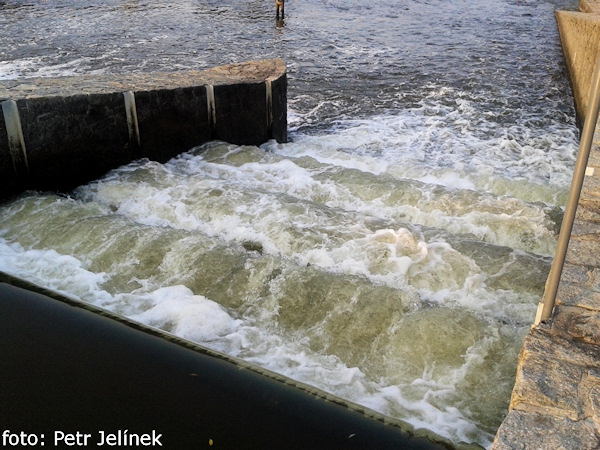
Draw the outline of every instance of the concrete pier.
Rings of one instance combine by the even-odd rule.
[[[532,327],[524,342],[519,358],[516,378],[508,413],[497,434],[492,449],[497,450],[530,449],[548,449],[583,450],[600,448],[600,251],[600,135],[600,120],[597,124],[584,181],[557,294],[555,309],[550,322]],[[581,0],[579,12],[557,12],[556,16],[579,119],[586,120],[592,73],[600,55],[600,1]]]
[[[219,67],[208,70],[170,73],[90,75],[71,77],[6,80],[0,82],[0,101],[4,121],[0,117],[0,199],[26,189],[67,190],[100,177],[109,170],[141,157],[163,162],[183,151],[213,139],[239,144],[260,145],[271,138],[284,143],[287,139],[287,88],[286,67],[281,59],[255,61]]]

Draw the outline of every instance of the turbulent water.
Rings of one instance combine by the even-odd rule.
[[[287,1],[285,22],[276,22],[270,1],[74,0],[0,1],[0,78],[198,69],[265,57],[282,57],[288,65],[290,143],[269,142],[258,148],[211,141],[164,164],[138,160],[70,193],[29,193],[0,206],[0,269],[286,375],[449,438],[488,446],[507,409],[521,342],[533,320],[551,260],[577,148],[578,136],[553,11],[572,7],[574,2],[554,0],[412,1],[306,0]]]

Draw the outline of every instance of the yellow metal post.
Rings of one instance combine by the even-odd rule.
[[[577,208],[586,171],[589,156],[599,112],[600,102],[600,57],[596,65],[590,88],[590,97],[574,172],[556,249],[555,255],[546,284],[545,290],[542,301],[539,305],[535,323],[536,327],[542,322],[547,321],[551,318],[556,298],[559,283],[563,268]]]

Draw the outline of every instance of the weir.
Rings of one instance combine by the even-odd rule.
[[[598,449],[600,445],[600,263],[597,250],[600,243],[600,121],[598,115],[600,72],[600,0],[580,0],[580,12],[557,11],[556,16],[566,62],[569,72],[579,122],[584,124],[580,148],[558,247],[537,318],[524,342],[520,355],[516,378],[508,413],[495,438],[492,449],[539,448]]]
[[[287,83],[285,63],[279,59],[253,61],[214,68],[208,70],[171,73],[88,75],[73,77],[27,79],[0,81],[0,101],[4,118],[0,122],[0,199],[27,189],[52,190],[68,190],[99,177],[108,171],[138,158],[146,158],[163,162],[182,152],[211,140],[220,140],[235,144],[259,145],[271,139],[281,142],[287,141]]]
[[[166,448],[199,448],[215,446],[222,448],[341,448],[356,449],[379,448],[424,449],[481,448],[476,445],[456,444],[434,433],[391,418],[299,382],[104,310],[0,272],[0,419],[8,442],[24,442],[28,445],[108,445],[105,436],[143,436],[157,440]],[[209,140],[258,145],[270,139],[285,143],[287,136],[286,68],[282,60],[261,60],[196,72],[164,74],[86,76],[0,82],[4,121],[0,121],[0,197],[6,197],[25,189],[64,190],[98,177],[110,169],[142,157],[162,161]]]
[[[64,189],[77,184],[80,173],[87,172],[84,179],[94,179],[111,168],[138,157],[146,157],[162,161],[178,153],[177,147],[186,150],[206,139],[218,139],[241,143],[259,143],[267,139],[286,140],[285,129],[279,128],[286,113],[271,100],[286,93],[281,91],[281,78],[259,77],[249,82],[243,81],[241,89],[255,94],[257,113],[255,114],[246,107],[234,102],[225,107],[219,100],[219,91],[227,92],[228,102],[236,97],[230,94],[236,89],[226,80],[223,85],[209,76],[204,80],[194,72],[191,76],[194,80],[177,87],[177,79],[183,74],[172,74],[172,80],[165,74],[107,77],[97,76],[41,80],[39,85],[30,81],[16,80],[1,83],[5,88],[0,99],[9,111],[0,122],[0,185],[7,195],[29,188]],[[495,446],[499,448],[518,448],[524,446],[558,448],[562,445],[567,448],[586,448],[597,445],[598,430],[597,409],[597,368],[594,357],[587,358],[585,366],[577,366],[570,355],[579,353],[582,358],[588,354],[597,355],[593,346],[574,351],[561,345],[576,342],[587,344],[595,338],[594,330],[585,324],[599,311],[596,301],[598,284],[595,280],[597,273],[595,262],[589,260],[593,255],[595,225],[599,221],[591,220],[575,226],[574,239],[575,249],[570,252],[561,287],[563,293],[559,295],[557,314],[553,323],[532,329],[523,349],[517,382],[509,415],[498,434]],[[75,168],[51,167],[43,159],[42,145],[37,142],[39,132],[52,129],[44,125],[52,115],[47,108],[34,117],[32,111],[46,103],[55,103],[55,107],[67,99],[72,102],[67,109],[91,111],[93,116],[102,116],[102,108],[95,109],[100,96],[105,97],[107,109],[114,108],[116,120],[103,122],[87,122],[76,119],[53,128],[55,135],[44,141],[46,148],[57,148],[61,155],[59,159],[66,166],[78,164]],[[231,422],[231,408],[238,408],[240,403],[233,402],[223,403],[222,398],[212,394],[210,386],[200,397],[191,397],[204,407],[202,411],[206,420],[215,420],[219,425],[219,440],[206,428],[199,438],[207,442],[219,443],[228,429],[238,429],[239,422]],[[54,311],[52,317],[68,321],[68,311],[61,302],[76,309],[87,308],[71,304],[69,300],[57,300],[51,292],[39,304],[35,286],[26,286],[26,292],[17,291],[7,286],[2,286],[9,297],[15,295],[31,296],[36,307],[45,304]],[[248,439],[250,433],[258,434],[254,424],[244,424],[235,435],[236,439],[256,445],[269,447],[276,443],[283,443],[286,435],[273,428],[273,423],[267,424],[262,423],[260,431],[267,433],[258,440]],[[48,95],[40,90],[46,82],[50,93],[52,84],[84,82],[84,78],[90,80],[95,90],[106,81],[106,92],[87,91],[80,85],[76,92]],[[50,375],[56,375],[52,368],[55,361],[45,361],[45,366],[28,367],[29,371],[15,372],[0,371],[12,381],[23,379],[20,389],[28,389],[35,384],[28,374],[39,373],[40,367]],[[241,128],[231,116],[232,112],[244,110],[246,115],[239,122],[252,118],[260,121],[253,131],[260,130],[260,139],[253,137],[246,141],[242,140],[239,135]],[[72,130],[76,130],[80,122],[86,125],[81,127],[99,131],[84,143],[65,144],[60,140]],[[583,190],[583,217],[596,219],[598,189]],[[298,423],[292,418],[282,429],[301,433],[313,434],[315,423],[298,427]],[[40,336],[34,336],[35,328],[28,324],[32,345],[36,347],[39,355],[44,355],[48,347]],[[187,114],[185,108],[170,114],[169,107],[182,97],[191,102],[194,114]],[[519,380],[525,380],[525,385],[531,386],[546,397],[542,399],[526,399]],[[142,370],[130,372],[131,381],[125,386],[134,386],[145,378],[151,365]],[[571,313],[581,311],[573,308],[583,308],[585,315],[572,315],[568,317],[583,317],[583,321],[576,322],[560,319],[559,312],[564,311]],[[546,330],[556,330],[561,320],[571,326],[557,338],[551,338]],[[241,65],[215,69],[224,77],[235,75],[235,71],[242,72]],[[375,430],[388,419],[377,418],[372,422],[372,416],[362,410],[357,413],[366,417],[369,424],[373,424]],[[242,374],[256,369],[231,360],[234,370]],[[586,31],[573,42],[598,43]],[[351,442],[358,434],[344,429],[342,435],[343,443]],[[555,339],[560,345],[552,342],[553,350],[542,349],[539,336],[549,342]],[[87,374],[96,371],[102,375],[111,376],[102,368],[89,365]],[[365,448],[384,446],[380,440],[360,443]],[[116,397],[112,397],[104,406],[108,414],[115,407]],[[194,144],[180,143],[181,135],[194,135]],[[338,404],[339,399],[319,394],[315,397],[325,399],[325,403]],[[193,125],[185,128],[186,133],[178,132],[190,116],[194,116]],[[600,167],[598,152],[593,150],[590,163]],[[427,438],[432,445],[451,446],[446,441]],[[11,303],[6,311],[15,312],[28,304],[19,305]],[[161,117],[177,117],[164,125],[156,126]],[[268,417],[288,414],[291,409],[278,409]],[[570,69],[581,62],[582,51],[576,51],[576,63],[569,64]],[[298,446],[315,448],[314,441],[308,442],[300,440]],[[117,145],[106,141],[108,136],[119,135]],[[325,437],[321,442],[325,448],[333,448],[332,442]],[[564,374],[572,370],[578,381],[572,382]],[[14,419],[18,425],[29,419],[15,414]],[[155,332],[150,329],[142,329],[143,340]],[[26,317],[38,315],[38,311],[30,311],[21,316],[23,323]],[[66,382],[59,387],[61,392],[69,392],[70,384]],[[288,385],[291,381],[279,376],[277,383]],[[97,432],[98,425],[93,418],[88,418],[90,424]],[[104,326],[111,328],[110,321],[103,321],[96,331]],[[156,109],[144,108],[153,102],[161,107]],[[226,403],[226,408],[215,413],[215,407]],[[589,13],[581,13],[582,20],[588,23]],[[585,83],[575,83],[573,79],[582,80],[571,73],[574,87]],[[94,398],[100,398],[103,391],[91,393]],[[559,377],[550,382],[549,375],[558,373]],[[167,383],[160,388],[172,389],[172,383]],[[163,333],[160,338],[168,341],[172,338]],[[578,262],[578,256],[587,257],[588,261]],[[163,152],[167,140],[169,144],[169,153]],[[195,380],[197,371],[186,374]],[[337,412],[333,412],[331,420],[337,422]],[[559,409],[565,405],[572,408],[565,412]],[[594,187],[594,177],[585,180]],[[39,316],[36,323],[48,325]],[[93,383],[85,385],[84,389],[93,389]],[[177,394],[184,397],[185,390],[181,389]],[[300,414],[305,416],[307,410],[300,408]],[[5,313],[6,322],[10,325],[9,315]],[[267,434],[275,432],[269,442]],[[204,352],[195,346],[193,352]],[[11,361],[7,358],[0,358],[0,365],[3,361]],[[532,374],[537,375],[537,379],[527,378]],[[564,439],[568,444],[560,444],[559,439]],[[134,430],[141,434],[150,430]],[[29,392],[16,390],[17,395]],[[64,86],[59,86],[56,91],[60,93]],[[186,411],[190,414],[196,414],[197,410]],[[29,158],[33,161],[33,167],[29,167]],[[127,322],[126,326],[139,329]],[[13,126],[17,121],[22,123],[17,127]],[[594,141],[596,147],[599,140],[597,136]],[[258,404],[264,406],[264,397]],[[353,410],[344,403],[343,408]],[[240,415],[243,421],[249,416]],[[218,361],[223,356],[214,355]],[[16,359],[19,355],[15,353],[11,356]],[[373,433],[366,436],[378,435],[378,431]],[[96,314],[104,315],[93,311],[91,318]],[[8,336],[10,328],[4,328]],[[282,401],[276,398],[272,404]],[[9,134],[8,128],[16,130]],[[187,348],[188,344],[177,342]],[[207,396],[214,402],[206,401]],[[79,117],[87,117],[83,112]],[[109,128],[111,133],[103,133]],[[566,291],[570,287],[576,291]],[[51,417],[56,417],[54,409]],[[153,400],[146,399],[149,405]],[[145,348],[143,344],[138,350]],[[571,398],[575,406],[571,406]],[[120,374],[128,372],[124,370]]]

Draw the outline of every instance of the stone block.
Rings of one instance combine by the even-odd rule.
[[[600,268],[592,268],[590,272],[590,281],[592,289],[596,292],[600,292]]]
[[[566,262],[570,264],[600,267],[600,254],[597,250],[598,243],[600,240],[600,235],[593,233],[591,234],[586,234],[572,235],[569,244],[566,256]]]
[[[590,289],[575,283],[566,283],[561,279],[556,299],[558,305],[575,306],[589,310],[600,311],[600,292]]]
[[[583,400],[584,404],[584,411],[585,417],[589,417],[593,422],[597,432],[600,432],[600,371],[596,369],[592,369],[585,373],[580,385],[580,396]]]
[[[285,74],[275,79],[271,80],[272,92],[272,123],[270,133],[271,133],[270,137],[281,143],[287,142],[287,76]]]
[[[515,386],[512,394],[510,406],[511,409],[532,411],[558,417],[567,417],[573,420],[578,420],[581,413],[581,406],[577,398],[578,388],[578,382],[581,378],[584,368],[578,365],[566,364],[562,361],[554,358],[551,354],[532,352],[525,350],[521,356],[518,367]]]
[[[492,447],[493,450],[515,450],[520,449],[543,450],[590,450],[600,448],[600,439],[596,429],[590,420],[575,421],[562,417],[549,416],[533,412],[519,411],[510,411],[500,428]]]
[[[549,327],[545,326],[536,328],[532,328],[528,336],[526,337],[522,351],[526,350],[532,352],[536,352],[548,355],[548,357],[556,360],[560,360],[567,364],[572,364],[577,365],[591,369],[600,369],[600,360],[598,350],[596,346],[580,342],[576,342],[564,331],[555,326]],[[565,307],[561,305],[557,305],[555,309],[555,315],[560,314]]]
[[[600,241],[600,223],[588,221],[579,220],[575,220],[573,226],[571,236],[588,235],[594,235],[598,236],[598,240]]]
[[[576,213],[576,220],[581,221],[585,221],[598,224],[600,221],[600,200],[592,200],[588,198],[588,199],[579,202]]]
[[[575,339],[568,331],[583,335],[587,332],[586,323],[580,324],[575,321],[569,322],[570,314],[576,314],[579,308],[573,308],[558,306],[553,327],[533,328],[525,340],[520,354],[516,380],[509,409],[539,413],[543,415],[567,418],[576,421],[588,417],[590,407],[586,402],[585,390],[581,385],[582,380],[591,373],[595,373],[600,370],[597,346],[582,339]],[[569,323],[574,324],[569,329]]]
[[[595,202],[600,200],[600,178],[595,174],[592,176],[585,176],[583,181],[581,194],[580,197],[580,201],[586,201]]]
[[[588,166],[592,166],[595,167],[595,171],[594,176],[600,176],[600,172],[596,172],[598,170],[600,170],[600,150],[597,145],[600,145],[600,130],[597,124],[595,135],[593,141],[596,141],[596,145],[591,148],[588,159]]]
[[[574,307],[565,306],[558,309],[553,321],[553,326],[565,332],[574,339],[590,344],[600,345],[600,312]]]
[[[593,274],[584,266],[576,265],[565,263],[561,275],[561,284],[570,284],[587,285],[592,283]]]

